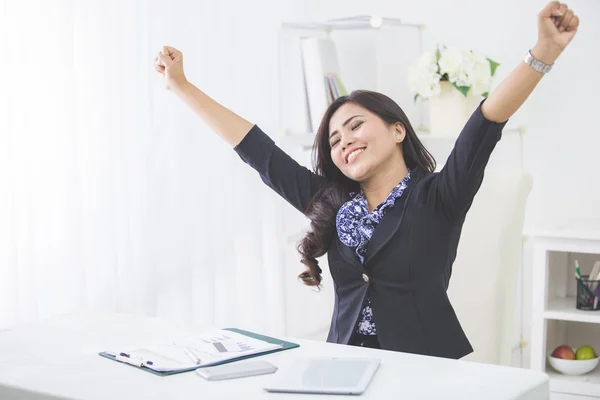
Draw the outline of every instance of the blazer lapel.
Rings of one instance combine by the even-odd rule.
[[[407,203],[405,197],[404,199],[400,198],[392,209],[388,210],[375,229],[372,237],[367,246],[367,249],[365,257],[365,265],[376,255],[395,234],[401,225],[401,221],[404,209]],[[402,197],[409,194],[406,191]]]
[[[390,241],[400,227],[403,219],[405,210],[409,203],[410,196],[413,190],[421,176],[420,170],[416,169],[411,174],[411,180],[401,197],[397,199],[394,207],[387,211],[375,229],[372,237],[368,244],[364,264],[367,265],[370,260]]]
[[[362,271],[364,271],[364,267],[360,260],[358,256],[353,249],[343,244],[339,239],[336,232],[335,242],[339,252],[342,258],[347,262],[355,267],[359,268]]]

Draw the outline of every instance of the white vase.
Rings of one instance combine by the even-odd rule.
[[[482,97],[469,94],[466,97],[448,81],[440,81],[441,91],[439,95],[429,98],[429,131],[431,135],[438,136],[446,136],[457,137],[470,117],[481,101]]]

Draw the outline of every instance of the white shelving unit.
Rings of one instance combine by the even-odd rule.
[[[567,376],[553,370],[547,362],[547,356],[556,346],[565,344],[575,348],[587,344],[594,347],[596,352],[600,352],[600,311],[585,311],[576,309],[576,300],[575,296],[576,286],[574,261],[578,259],[583,274],[589,273],[595,260],[600,260],[600,221],[574,221],[557,227],[531,230],[526,234],[532,241],[533,267],[531,273],[531,324],[530,351],[530,368],[548,373],[550,380],[551,399],[582,400],[592,398],[600,398],[600,366],[590,373],[580,376]]]

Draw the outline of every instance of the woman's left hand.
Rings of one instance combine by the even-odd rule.
[[[538,15],[538,41],[531,53],[534,57],[547,64],[552,64],[572,40],[576,34],[579,24],[579,19],[567,5],[558,1],[551,1]]]

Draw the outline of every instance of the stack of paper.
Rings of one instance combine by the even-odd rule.
[[[172,372],[213,365],[229,360],[237,359],[251,355],[263,353],[282,348],[280,344],[273,344],[228,330],[219,330],[196,336],[192,336],[165,343],[153,344],[146,346],[133,346],[106,352],[121,361],[144,367],[160,372]]]

